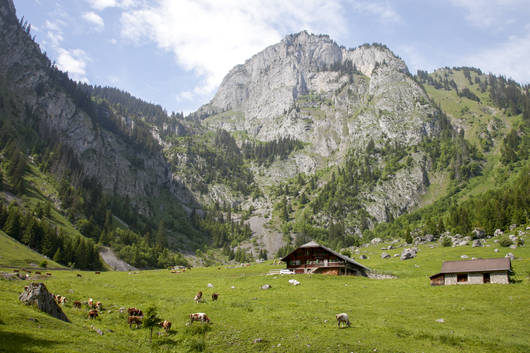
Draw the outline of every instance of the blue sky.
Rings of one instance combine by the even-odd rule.
[[[291,0],[14,0],[18,18],[23,16],[31,25],[37,41],[50,58],[73,79],[99,85],[117,87],[145,100],[162,105],[169,112],[191,112],[210,100],[227,72],[266,47],[280,41],[286,35],[304,30],[328,34],[340,45],[353,48],[364,43],[378,42],[385,44],[406,62],[411,72],[421,69],[430,71],[443,66],[472,66],[526,83],[530,83],[530,0]]]

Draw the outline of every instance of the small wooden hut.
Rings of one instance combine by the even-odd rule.
[[[441,271],[434,275],[430,276],[431,286],[441,285],[468,284],[498,283],[505,284],[509,283],[508,275],[512,271],[510,258],[492,258],[490,259],[481,259],[457,261],[448,261],[443,263]]]
[[[334,251],[313,241],[310,241],[293,251],[282,259],[287,265],[287,268],[297,274],[310,274],[308,273],[335,275],[355,275],[366,276],[370,269],[364,266],[350,258]]]

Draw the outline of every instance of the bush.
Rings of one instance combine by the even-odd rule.
[[[503,247],[508,247],[513,244],[512,240],[508,237],[506,236],[504,236],[499,239],[499,245]]]
[[[442,246],[447,247],[451,247],[453,245],[452,242],[451,238],[447,236],[442,239]]]
[[[48,264],[46,260],[43,260],[40,264],[39,266],[42,268],[47,268],[47,264]]]

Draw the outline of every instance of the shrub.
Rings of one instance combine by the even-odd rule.
[[[503,247],[508,247],[513,244],[512,240],[508,237],[506,236],[504,236],[499,239],[499,245]]]
[[[43,260],[40,264],[39,266],[42,268],[46,268],[48,263],[47,262],[46,260]]]
[[[447,236],[442,239],[442,246],[447,247],[451,247],[452,245],[452,241],[450,237]]]

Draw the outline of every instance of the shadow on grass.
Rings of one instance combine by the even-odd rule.
[[[6,332],[0,331],[0,352],[11,352],[30,353],[35,352],[34,347],[38,347],[46,351],[53,351],[53,347],[60,342],[40,338],[36,338],[27,334],[12,332]]]

